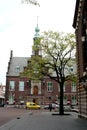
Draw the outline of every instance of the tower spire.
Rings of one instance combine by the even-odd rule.
[[[41,36],[39,34],[40,30],[38,26],[38,15],[37,18],[37,25],[35,29],[35,33],[34,38],[39,38]]]
[[[37,17],[37,26],[38,24],[38,15]]]
[[[39,34],[40,30],[38,26],[38,15],[37,18],[37,26],[36,24],[34,39],[33,37],[34,44],[32,48],[32,55],[41,55],[41,50],[39,46],[40,39],[40,35]]]

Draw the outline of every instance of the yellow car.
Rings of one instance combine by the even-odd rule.
[[[40,109],[41,107],[42,106],[35,104],[37,103],[31,102],[26,102],[26,110],[27,108],[30,109]]]

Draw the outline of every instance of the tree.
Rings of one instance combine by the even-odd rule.
[[[69,69],[73,66],[72,65],[76,63],[75,60],[75,38],[74,34],[68,33],[67,34],[63,33],[56,32],[51,31],[45,32],[44,31],[42,39],[37,39],[36,42],[35,46],[33,48],[35,52],[36,49],[36,52],[38,48],[42,50],[42,56],[39,56],[37,55],[31,58],[30,65],[29,63],[25,72],[25,75],[29,76],[29,78],[33,79],[33,78],[38,80],[39,79],[43,78],[43,76],[47,76],[54,80],[59,84],[60,88],[60,105],[59,114],[62,115],[64,114],[64,110],[63,103],[64,94],[63,89],[65,81],[70,80],[75,80],[75,77],[76,73],[71,73],[73,72]]]
[[[65,81],[73,78],[74,80],[75,74],[71,74],[70,68],[73,64],[73,59],[75,62],[75,38],[74,34],[70,34],[70,33],[67,34],[55,32],[50,31],[48,32],[44,32],[44,35],[41,43],[40,43],[42,48],[43,54],[44,56],[42,60],[45,59],[43,63],[42,61],[42,67],[43,65],[46,70],[46,66],[49,71],[45,71],[41,72],[45,75],[46,75],[52,79],[54,79],[57,83],[58,81],[58,83],[60,87],[60,108],[59,112],[61,116],[62,115],[64,114],[63,99],[64,95],[63,89]]]
[[[23,4],[24,3],[28,3],[26,4],[30,3],[31,4],[40,6],[41,5],[37,2],[39,1],[33,0],[21,0]]]

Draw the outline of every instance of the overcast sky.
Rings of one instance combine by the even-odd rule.
[[[0,84],[1,82],[4,86],[6,82],[6,78],[5,80],[8,64],[10,55],[10,51],[13,50],[13,56],[24,57],[30,57],[31,55],[31,51],[33,42],[33,38],[35,33],[35,28],[37,24],[37,15],[38,17],[38,23],[40,31],[40,33],[44,31],[52,30],[54,31],[74,33],[74,30],[72,26],[74,14],[76,0],[38,0],[39,4],[40,2],[40,7],[34,5],[28,4],[23,4],[22,5],[21,0],[0,0],[0,46],[0,62],[1,60],[0,67]]]

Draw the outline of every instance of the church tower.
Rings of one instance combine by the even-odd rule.
[[[31,81],[31,92],[30,92],[33,97],[33,102],[37,103],[38,105],[38,101],[39,103],[41,99],[42,101],[42,97],[40,97],[42,92],[41,84],[42,84],[40,79],[36,79],[36,78],[38,74],[38,73],[37,69],[33,67],[34,73],[33,78],[35,79],[31,79],[30,83]],[[35,33],[33,39],[33,41],[32,52],[30,65],[32,62],[32,61],[37,60],[37,57],[41,57],[42,56],[41,52],[40,43],[41,39],[40,34],[39,35],[40,30],[38,26],[38,22],[37,20],[37,24],[35,28]],[[38,63],[39,62],[34,62],[34,66],[35,64],[37,67]]]
[[[37,25],[35,29],[35,34],[33,40],[34,44],[33,42],[32,51],[32,56],[41,56],[42,54],[41,53],[41,49],[39,44],[41,39],[40,34],[39,35],[40,30],[38,26],[38,22],[37,21]]]

